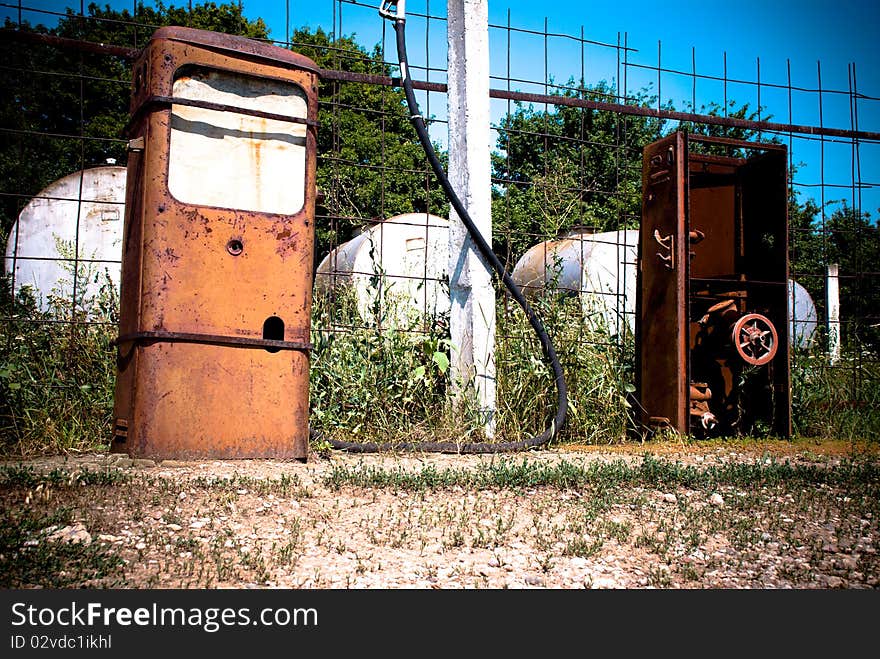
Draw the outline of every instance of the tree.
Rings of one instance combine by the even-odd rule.
[[[5,65],[0,71],[0,88],[4,89],[0,104],[0,177],[3,195],[0,199],[0,221],[5,236],[28,199],[54,180],[86,167],[105,164],[109,158],[124,165],[126,156],[126,144],[123,133],[129,115],[131,64],[125,57],[72,52],[37,43],[25,45],[5,38],[0,44],[0,54]],[[184,9],[166,5],[160,0],[154,7],[138,3],[134,16],[126,9],[119,11],[91,3],[84,18],[69,9],[54,28],[13,23],[7,18],[3,29],[27,31],[78,40],[131,47],[143,47],[158,26],[181,25],[262,39],[268,38],[269,31],[262,19],[245,19],[238,4],[217,4],[210,2]]]
[[[827,202],[826,207],[835,209],[826,217],[822,217],[821,208],[810,200],[790,220],[792,238],[791,265],[793,273],[801,274],[800,280],[814,300],[820,322],[826,317],[825,282],[827,264],[837,264],[839,268],[840,313],[843,345],[856,350],[866,347],[874,351],[880,350],[880,244],[880,221],[872,220],[869,212],[859,211],[844,202]]]
[[[351,238],[354,232],[372,219],[383,219],[407,212],[427,212],[448,218],[448,203],[427,162],[416,133],[410,122],[403,90],[363,83],[327,81],[321,86],[319,119],[322,127],[318,138],[318,184],[325,197],[324,206],[331,222],[317,226],[317,250],[319,255],[334,245]],[[302,28],[294,32],[292,42],[294,50],[309,57],[322,68],[380,76],[392,76],[391,67],[385,63],[378,45],[370,53],[350,36],[333,39],[320,28],[313,32]]]
[[[502,119],[498,130],[497,151],[493,156],[493,215],[495,248],[511,263],[535,242],[552,238],[575,225],[587,225],[599,230],[637,227],[640,215],[641,193],[641,152],[644,145],[658,138],[664,125],[662,120],[639,116],[626,116],[611,112],[561,105],[551,110],[540,110],[518,103],[515,110]],[[589,88],[570,79],[560,97],[605,101],[614,93],[605,81]],[[644,91],[627,102],[637,105],[649,104],[652,99]]]

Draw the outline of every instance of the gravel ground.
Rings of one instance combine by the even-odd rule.
[[[60,468],[71,474],[67,482],[40,485],[7,483],[0,489],[7,525],[27,514],[40,519],[61,507],[70,512],[62,522],[23,530],[19,545],[3,549],[4,585],[34,587],[50,585],[137,588],[370,588],[374,589],[629,588],[877,588],[880,581],[876,468],[865,484],[781,482],[760,478],[686,486],[666,480],[645,478],[629,484],[554,485],[495,487],[464,485],[416,488],[365,485],[343,478],[334,486],[331,475],[371,473],[462,473],[501,464],[587,469],[594,461],[640,468],[647,450],[639,446],[620,449],[550,450],[503,457],[448,455],[352,455],[334,452],[328,457],[313,456],[307,463],[275,461],[133,461],[124,456],[99,454],[51,457],[4,463],[8,470],[22,464],[41,472]],[[755,450],[674,446],[650,451],[659,462],[703,468],[737,465],[769,468],[781,463],[835,470],[849,462],[843,451],[794,450],[783,441],[781,450],[765,445]],[[79,568],[75,552],[69,566],[40,568],[39,557],[65,543],[104,558],[107,566],[98,570]],[[76,477],[82,473],[123,473],[120,483],[105,483]],[[877,465],[876,451],[859,464]],[[30,577],[19,574],[30,561]]]

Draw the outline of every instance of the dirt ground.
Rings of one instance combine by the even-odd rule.
[[[499,456],[429,454],[312,456],[306,463],[267,460],[159,462],[98,453],[3,461],[8,478],[0,490],[7,524],[19,524],[22,533],[4,549],[5,585],[31,587],[214,588],[492,588],[878,588],[879,581],[877,443],[857,447],[847,442],[803,443],[780,442],[669,444],[566,448]],[[537,483],[476,484],[460,477],[437,485],[437,475],[486,473],[501,466],[509,470],[544,469],[548,479]],[[585,472],[598,462],[610,467],[592,480],[573,484],[553,475]],[[728,468],[725,476],[698,482],[679,476],[687,466],[697,470]],[[821,476],[853,464],[863,467],[853,482]],[[8,476],[21,468],[56,477],[44,481]],[[629,480],[614,480],[614,473],[630,474]],[[67,513],[48,525],[59,508]]]

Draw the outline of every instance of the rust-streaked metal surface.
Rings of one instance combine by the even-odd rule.
[[[639,256],[639,280],[636,319],[637,394],[643,413],[643,421],[650,426],[667,426],[679,430],[688,428],[688,381],[686,376],[670,378],[670,374],[687,374],[687,352],[688,340],[686,284],[687,264],[686,191],[685,135],[676,133],[646,147],[643,156],[643,193]]]
[[[636,359],[637,395],[642,423],[650,427],[667,426],[684,435],[768,434],[791,435],[788,282],[787,151],[785,146],[677,133],[645,147],[643,158],[643,213],[640,240]],[[680,167],[671,166],[679,158]]]
[[[247,39],[185,28],[160,28],[134,63],[118,354],[113,450],[149,458],[307,458],[309,343],[314,231],[316,126],[318,69],[310,59],[286,50]],[[194,71],[222,79],[269,81],[270,86],[294,89],[304,100],[303,117],[287,117],[275,108],[247,107],[235,114],[236,99],[229,100],[226,87],[210,91],[227,99],[218,104],[212,95],[200,108],[198,101],[175,103],[175,83]],[[208,155],[212,148],[241,150],[241,180],[236,169],[210,169],[215,163],[197,159],[175,164],[178,190],[188,190],[185,204],[169,192],[169,168],[173,158],[194,153],[171,152],[173,132],[192,131]],[[267,170],[265,148],[281,149],[275,161],[282,161],[285,144],[306,152],[298,182],[286,171]],[[225,207],[215,191],[223,186],[249,210]],[[261,191],[275,185],[275,198],[264,202]],[[286,186],[303,186],[291,197],[284,197]],[[295,210],[291,212],[260,212],[262,207]],[[177,140],[180,149],[192,146],[187,140]],[[253,177],[276,177],[269,183]],[[201,205],[202,193],[212,203]]]

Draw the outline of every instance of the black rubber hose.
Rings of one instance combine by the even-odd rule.
[[[512,296],[523,310],[540,341],[545,358],[551,366],[554,375],[557,392],[557,410],[551,425],[541,434],[518,441],[502,442],[479,442],[459,443],[450,441],[438,442],[361,443],[327,439],[332,448],[353,452],[414,451],[456,453],[494,453],[520,451],[539,447],[548,443],[557,435],[564,425],[567,413],[567,388],[562,368],[551,340],[543,324],[526,300],[522,292],[509,275],[489,244],[485,240],[451,185],[431,143],[425,122],[420,114],[408,68],[405,37],[405,19],[397,17],[394,21],[397,48],[403,86],[413,125],[434,172],[457,214],[467,229],[475,245],[486,262],[490,264]],[[316,431],[312,437],[322,438],[321,433]]]

